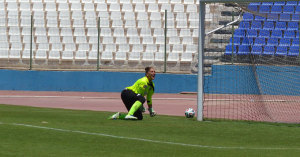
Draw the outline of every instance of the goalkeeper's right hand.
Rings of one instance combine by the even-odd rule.
[[[156,112],[152,109],[154,108],[148,108],[149,114],[150,112],[150,117],[152,117],[156,116]]]

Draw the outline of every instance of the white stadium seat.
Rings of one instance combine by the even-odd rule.
[[[60,51],[52,50],[50,51],[49,52],[49,59],[57,59],[55,60],[60,59]]]
[[[183,53],[183,45],[181,44],[175,44],[177,45],[173,45],[172,52],[173,53]]]
[[[129,44],[119,44],[119,46],[118,51],[125,52],[129,52],[130,48]]]
[[[73,36],[63,36],[62,39],[62,43],[74,43],[74,41]]]
[[[74,52],[72,51],[64,51],[60,52],[62,53],[62,59],[65,60],[73,60],[74,54]]]
[[[9,53],[9,58],[18,59],[22,58],[21,57],[21,51],[19,50],[10,50]]]
[[[122,8],[122,12],[126,12],[124,13],[129,12],[133,12],[133,9],[132,4],[128,3],[124,4],[123,4]]]
[[[87,43],[79,43],[78,46],[78,51],[86,51],[84,52],[89,51],[90,47],[89,49],[89,44]]]
[[[47,59],[47,51],[43,50],[37,50],[36,52],[35,59]]]
[[[127,44],[127,38],[124,36],[120,36],[122,37],[116,37],[116,42],[114,43],[119,44]]]
[[[76,49],[76,45],[73,43],[66,43],[65,46],[64,51],[75,51]]]
[[[48,51],[49,49],[49,44],[47,43],[41,43],[39,44],[38,45],[38,50]]]

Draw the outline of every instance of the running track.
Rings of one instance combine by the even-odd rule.
[[[5,104],[27,106],[39,107],[54,108],[58,108],[80,110],[106,111],[115,112],[128,112],[124,106],[120,97],[120,93],[91,92],[51,92],[37,91],[0,91],[0,104]],[[153,107],[157,114],[162,115],[167,115],[184,116],[184,110],[190,107],[197,109],[197,95],[193,94],[159,94],[155,93],[153,96]],[[147,106],[145,103],[144,105],[146,108]]]
[[[203,111],[204,117],[213,118],[262,121],[276,122],[299,123],[300,121],[300,96],[272,96],[234,95],[209,95],[205,95],[206,99]],[[31,91],[0,91],[0,104],[4,104],[28,106],[38,107],[70,109],[79,110],[107,111],[114,112],[128,112],[123,104],[119,93],[91,92],[45,92],[37,91],[39,92]],[[153,107],[158,115],[164,115],[183,116],[186,109],[191,107],[195,110],[197,110],[197,94],[159,94],[157,93],[153,95]],[[148,107],[145,103],[144,107]]]

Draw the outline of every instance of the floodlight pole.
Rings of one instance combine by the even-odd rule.
[[[204,48],[205,30],[205,3],[200,0],[199,1],[199,6],[200,4],[199,11],[199,19],[198,38],[198,83],[197,102],[197,121],[203,121],[203,103],[204,97],[203,99],[204,94],[203,89],[204,76],[203,71],[203,64]]]
[[[166,69],[167,63],[166,65],[167,60],[166,62],[167,58],[167,51],[166,53],[167,49],[166,46],[167,46],[166,42],[167,44],[167,10],[165,10],[165,23],[164,38],[164,69],[163,73],[166,73]]]
[[[98,33],[98,37],[97,35],[98,39],[97,52],[97,71],[99,71],[100,67],[100,62],[99,64],[100,60],[100,54],[99,50],[100,40],[100,17],[98,17],[98,23],[97,27]]]
[[[32,46],[33,42],[32,44],[33,40],[32,42],[33,33],[32,35],[33,31],[33,16],[31,13],[31,21],[30,36],[30,66],[29,70],[32,70],[32,56],[33,58]]]

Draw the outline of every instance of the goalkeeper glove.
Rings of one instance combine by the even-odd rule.
[[[156,114],[156,112],[152,109],[154,108],[148,108],[149,114],[150,112],[150,117],[154,117]]]
[[[144,106],[142,105],[140,109],[142,111],[140,112],[145,112],[146,110]]]

